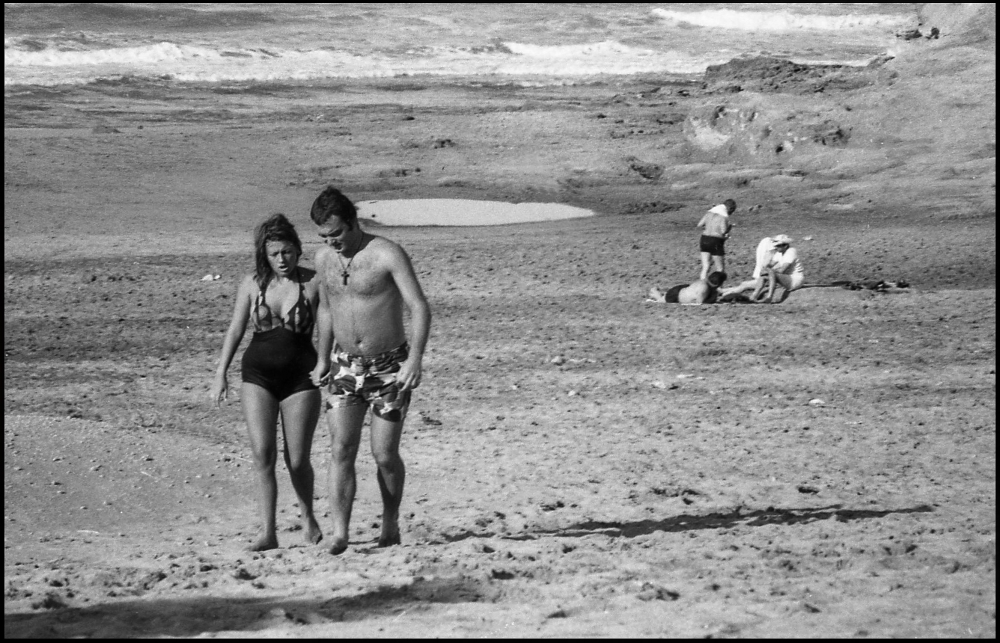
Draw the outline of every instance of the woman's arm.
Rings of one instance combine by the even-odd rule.
[[[768,274],[769,281],[768,288],[768,292],[767,299],[768,303],[773,303],[773,297],[776,285],[775,269],[769,267]]]
[[[254,287],[253,278],[248,275],[243,280],[237,290],[232,319],[224,339],[222,350],[210,395],[210,399],[218,406],[228,397],[228,384],[227,373],[232,361],[245,333],[250,314],[250,302]]]

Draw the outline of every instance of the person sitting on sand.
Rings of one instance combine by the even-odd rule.
[[[678,303],[686,305],[698,305],[716,303],[718,289],[727,277],[725,273],[717,271],[710,274],[707,279],[700,279],[690,284],[682,284],[673,287],[664,292],[654,287],[648,292],[648,298],[653,301],[668,303]]]
[[[767,277],[768,291],[766,299],[767,303],[774,303],[774,292],[778,283],[782,284],[783,292],[777,303],[784,301],[790,293],[802,287],[804,280],[804,271],[795,248],[791,247],[791,238],[783,234],[772,237],[765,237],[758,244],[753,279],[745,281],[735,287],[721,290],[719,294],[719,301],[731,300],[737,295],[752,289],[750,302],[757,302],[764,288],[765,276]]]
[[[398,450],[411,393],[421,382],[423,355],[430,331],[431,312],[407,254],[399,245],[383,237],[367,233],[359,225],[355,205],[332,185],[315,199],[310,214],[325,245],[316,254],[316,265],[321,284],[317,365],[313,372],[313,383],[330,386],[326,412],[331,438],[329,484],[333,523],[329,552],[336,555],[346,551],[349,541],[349,523],[356,490],[355,463],[365,418],[371,408],[371,449],[377,465],[377,476],[383,507],[379,548],[401,543],[398,521],[405,476],[404,464]],[[410,313],[409,342],[404,325],[404,306]]]
[[[280,413],[284,438],[284,458],[296,495],[307,542],[314,544],[321,540],[322,533],[313,513],[314,472],[310,462],[312,440],[320,414],[321,394],[311,380],[311,372],[317,361],[312,336],[320,294],[315,271],[300,267],[301,244],[294,227],[283,214],[275,214],[261,223],[255,231],[255,272],[245,276],[238,287],[232,320],[225,337],[217,371],[211,390],[211,398],[218,407],[228,396],[227,371],[249,323],[253,324],[254,333],[242,359],[241,401],[248,428],[254,465],[261,498],[260,507],[264,533],[249,547],[254,552],[278,547],[276,524],[277,483],[275,473],[277,454],[277,421]]]
[[[734,200],[728,199],[722,204],[716,205],[707,212],[696,226],[704,229],[700,242],[702,268],[699,279],[705,281],[708,275],[711,262],[716,272],[723,272],[725,268],[725,256],[724,245],[729,236],[732,226],[729,218],[736,210],[736,204]]]

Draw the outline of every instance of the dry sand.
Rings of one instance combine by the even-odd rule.
[[[239,88],[96,86],[5,98],[5,637],[857,636],[995,637],[995,14],[937,15],[943,38],[902,43],[896,59],[867,70],[723,70],[702,82],[664,84],[652,78],[594,87],[468,89],[412,79],[366,84]],[[338,558],[303,543],[292,492],[280,464],[280,550],[251,554],[243,550],[256,533],[255,492],[239,402],[214,411],[206,396],[239,276],[250,269],[249,230],[269,211],[289,213],[314,251],[308,205],[331,182],[359,201],[428,198],[564,203],[596,212],[594,217],[492,227],[368,227],[408,248],[436,315],[421,385],[401,446],[408,469],[401,546],[377,550],[379,498],[370,456],[362,452],[351,550]],[[740,203],[727,266],[733,280],[747,278],[758,238],[781,231],[796,238],[809,281],[905,279],[911,287],[892,293],[811,287],[776,305],[667,306],[642,301],[648,288],[690,281],[698,272],[696,223],[706,208],[730,196]],[[313,457],[322,472],[330,450],[322,424]]]

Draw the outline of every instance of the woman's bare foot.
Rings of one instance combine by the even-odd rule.
[[[322,531],[314,518],[311,518],[304,522],[306,523],[305,535],[306,543],[315,545],[321,541],[323,537]]]
[[[278,548],[279,546],[277,538],[275,534],[263,534],[252,544],[248,547],[248,551],[264,551]]]
[[[348,538],[343,538],[338,537],[332,539],[329,549],[330,554],[334,555],[338,555],[342,553],[347,550],[348,546]]]

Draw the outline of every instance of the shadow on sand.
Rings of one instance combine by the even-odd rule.
[[[561,537],[580,537],[598,533],[629,538],[651,534],[655,532],[675,532],[708,529],[722,529],[738,527],[757,527],[767,525],[794,525],[826,520],[833,518],[841,522],[879,518],[892,514],[922,513],[934,511],[928,504],[909,508],[882,510],[842,509],[840,504],[826,507],[801,509],[770,508],[743,513],[739,510],[724,514],[719,513],[703,515],[682,515],[660,520],[644,520],[632,522],[600,521],[589,521],[553,530],[541,530],[536,533]]]
[[[311,600],[281,596],[250,598],[198,596],[187,599],[141,599],[116,601],[90,607],[64,607],[44,612],[25,614],[5,614],[4,638],[137,637],[189,637],[204,633],[235,631],[256,631],[291,626],[290,635],[294,636],[294,626],[357,621],[425,610],[437,603],[496,602],[499,591],[487,583],[465,577],[419,579],[404,587],[380,587],[348,597]],[[701,515],[682,515],[664,519],[627,522],[588,521],[553,530],[533,530],[504,538],[530,541],[542,536],[579,537],[597,534],[629,538],[660,532],[678,532],[694,530],[805,524],[833,518],[842,522],[875,519],[894,514],[928,513],[934,510],[928,505],[886,510],[844,509],[839,504],[825,507],[796,509],[771,508],[743,513],[739,511]],[[449,543],[475,537],[492,537],[496,534],[464,532],[446,538]]]
[[[289,636],[295,636],[296,626],[357,621],[398,615],[405,611],[418,612],[436,603],[494,602],[496,598],[490,587],[467,577],[420,579],[404,587],[381,587],[344,598],[309,599],[280,596],[249,598],[201,596],[184,599],[165,599],[151,598],[116,601],[84,608],[69,607],[31,614],[5,614],[4,638],[105,638],[186,637],[223,632],[252,632],[284,627]]]

